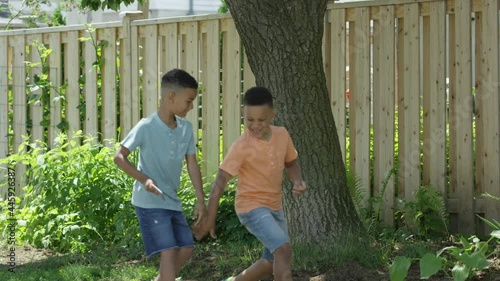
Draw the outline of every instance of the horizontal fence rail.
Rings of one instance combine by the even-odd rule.
[[[500,196],[499,6],[499,0],[381,0],[349,3],[329,3],[325,21],[324,44],[324,67],[342,151],[348,169],[360,177],[367,205],[369,197],[380,196],[382,204],[381,219],[391,226],[400,200],[413,200],[418,186],[431,185],[443,194],[450,215],[452,230],[469,233],[485,230],[475,215],[480,214],[489,219],[500,217],[500,202],[480,197],[484,193]],[[122,21],[102,24],[6,31],[0,32],[0,111],[0,158],[16,151],[26,134],[32,142],[39,140],[47,142],[50,148],[59,132],[66,132],[70,137],[77,131],[104,139],[121,140],[139,120],[156,110],[159,98],[159,85],[162,75],[171,68],[182,67],[200,81],[200,94],[188,116],[199,139],[205,175],[213,173],[219,165],[221,155],[241,133],[241,93],[255,83],[232,18],[228,14],[158,19],[141,19],[141,13],[125,13]],[[18,165],[16,182],[21,190],[25,166]]]

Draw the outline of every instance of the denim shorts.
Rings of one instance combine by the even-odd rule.
[[[247,229],[253,235],[263,244],[264,248],[261,258],[267,260],[273,260],[273,252],[281,246],[289,242],[288,229],[286,219],[283,210],[274,211],[266,207],[260,207],[255,209],[254,209],[247,213],[242,213],[238,214],[239,220]]]
[[[154,208],[148,209],[135,206],[136,213],[139,221],[142,238],[147,257],[150,257],[164,250],[183,247],[190,247],[194,246],[193,234],[183,213],[179,211],[175,211],[171,210]]]

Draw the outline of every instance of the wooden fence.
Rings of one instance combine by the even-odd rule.
[[[398,198],[411,199],[419,185],[431,184],[444,194],[451,217],[452,230],[467,233],[476,232],[476,213],[491,219],[500,217],[500,202],[479,197],[484,191],[500,197],[500,181],[499,18],[499,0],[380,0],[350,3],[329,3],[325,22],[324,61],[332,107],[344,156],[349,149],[349,169],[360,176],[366,191],[366,199],[381,192],[383,180],[393,167],[398,167],[398,177],[389,181],[383,196],[382,219],[392,225]],[[141,117],[148,115],[157,108],[160,76],[172,67],[183,67],[201,81],[201,97],[194,102],[200,106],[188,115],[201,139],[204,173],[215,171],[219,163],[219,150],[225,151],[240,134],[240,116],[241,92],[255,83],[246,59],[242,53],[240,40],[230,15],[216,15],[144,20],[137,14],[128,14],[119,22],[82,26],[74,26],[0,32],[0,157],[16,150],[24,135],[47,141],[50,146],[61,128],[70,134],[77,130],[107,139],[122,138]],[[50,90],[33,86],[35,78],[45,73],[51,84]],[[35,41],[52,50],[46,59],[38,53]],[[50,103],[28,103],[32,98],[50,94]],[[24,175],[24,168],[19,165],[17,175]],[[17,181],[19,191],[23,183],[20,177]],[[45,66],[26,64],[27,60]]]

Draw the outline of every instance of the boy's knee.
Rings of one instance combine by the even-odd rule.
[[[282,259],[290,259],[292,255],[292,249],[289,243],[286,243],[276,249],[273,254],[275,258]]]
[[[183,247],[179,249],[179,253],[184,256],[188,256],[188,257],[192,256],[194,252],[194,248],[192,247]]]

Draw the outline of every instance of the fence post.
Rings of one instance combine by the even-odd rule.
[[[120,96],[120,133],[119,140],[124,138],[135,124],[133,124],[133,116],[132,107],[134,103],[132,103],[134,92],[132,91],[137,90],[132,88],[132,76],[134,72],[132,69],[132,38],[133,38],[132,34],[131,23],[135,20],[144,18],[143,11],[125,11],[120,13],[120,17],[122,18],[122,26],[120,50],[121,61],[120,66]]]

